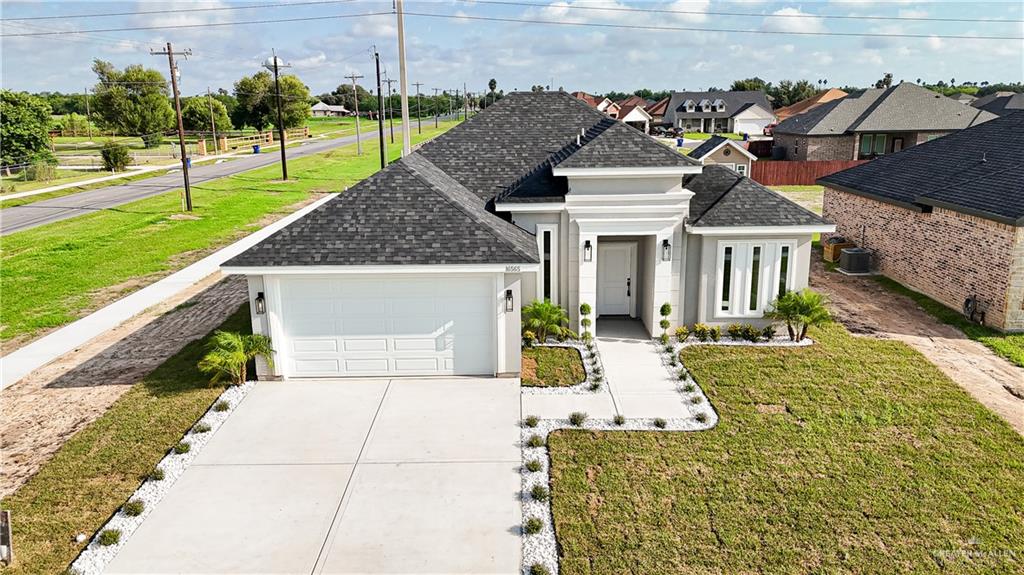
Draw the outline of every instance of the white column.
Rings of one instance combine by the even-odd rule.
[[[576,247],[578,255],[579,267],[579,296],[578,305],[589,303],[593,309],[592,320],[596,317],[597,301],[597,271],[598,249],[597,234],[580,233]],[[584,252],[584,246],[588,240],[591,244],[591,261],[585,261]],[[582,326],[577,312],[576,331],[582,331]],[[591,327],[596,330],[596,323]]]
[[[661,327],[657,324],[661,321],[660,309],[662,305],[667,302],[673,305],[673,311],[675,311],[675,299],[672,293],[672,259],[676,258],[676,246],[671,244],[674,240],[672,230],[657,233],[654,254],[654,287],[653,292],[655,300],[649,304],[653,306],[653,325],[648,326],[653,337],[661,334]],[[672,250],[672,258],[668,261],[663,261],[663,244],[665,240],[669,240]]]

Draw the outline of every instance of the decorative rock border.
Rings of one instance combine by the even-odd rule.
[[[725,335],[720,341],[706,341],[704,342],[695,340],[691,337],[681,344],[675,343],[680,349],[693,346],[732,346],[755,347],[803,347],[813,345],[814,341],[806,337],[801,342],[794,342],[787,336],[776,336],[768,341],[753,342],[745,340],[734,340]],[[660,342],[655,341],[661,346]]]
[[[190,445],[189,451],[179,454],[172,448],[156,467],[164,472],[163,480],[146,479],[128,500],[141,500],[144,504],[143,512],[136,516],[129,516],[120,509],[101,527],[71,565],[70,572],[80,575],[100,575],[130,537],[162,499],[185,470],[190,466],[207,442],[254,386],[255,382],[248,382],[242,385],[229,387],[213,402],[207,411],[181,439]],[[109,529],[119,530],[121,535],[117,543],[110,545],[100,545],[100,534]],[[215,406],[224,401],[228,406],[227,410],[216,411]],[[198,426],[209,426],[209,430],[204,432],[197,431]]]
[[[574,349],[578,351],[585,371],[585,377],[583,382],[571,386],[555,387],[521,386],[521,394],[532,395],[573,395],[598,393],[605,390],[604,368],[598,353],[595,361],[589,361],[590,350],[588,350],[585,342],[575,340],[571,341],[554,343],[548,342],[535,344],[534,347],[563,348]],[[596,342],[593,349],[596,350]]]

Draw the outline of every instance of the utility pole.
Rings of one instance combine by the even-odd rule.
[[[180,96],[178,88],[177,76],[178,70],[174,60],[174,55],[181,55],[186,58],[191,54],[191,50],[187,49],[181,52],[173,52],[172,43],[168,42],[165,51],[156,52],[151,49],[151,55],[166,55],[168,59],[175,109],[177,117],[177,126],[184,184],[184,208],[191,213],[193,208],[190,189],[188,160],[184,138],[184,131],[181,111]]]
[[[89,89],[87,86],[84,91],[86,110],[86,119],[87,125],[88,135],[91,141],[92,136],[91,121],[90,119],[91,115],[90,110]]]
[[[463,86],[464,106],[464,119],[468,121],[469,105],[469,94],[466,89],[466,85],[465,82]]]
[[[208,97],[208,101],[210,113],[210,117],[212,130],[213,144],[213,148],[214,152],[218,152],[218,143],[215,123],[214,114],[214,110],[212,104],[212,97],[209,85],[207,89]]]
[[[403,157],[408,156],[411,152],[411,127],[409,114],[408,95],[408,84],[405,49],[404,32],[403,0],[396,0],[395,4],[397,17],[398,52],[399,58],[399,72],[400,102],[402,117],[402,124],[403,142],[402,153]]]
[[[435,94],[434,95],[433,107],[434,109],[435,129],[439,128],[438,127],[438,117],[439,117],[437,104],[438,105],[437,99],[441,88],[432,88]]]
[[[282,96],[279,81],[279,67],[291,67],[288,65],[282,65],[279,58],[276,55],[276,51],[272,50],[272,58],[267,60],[264,64],[265,67],[273,71],[275,84],[279,138],[279,142],[282,168],[282,180],[288,180],[286,157],[285,142],[285,128],[283,124],[282,109]]]
[[[380,161],[381,169],[385,168],[387,163],[386,154],[386,148],[384,135],[383,114],[384,107],[383,102],[379,53],[374,49],[374,56],[376,67],[377,90],[378,102],[378,122]]]
[[[454,109],[456,116],[456,121],[460,121],[460,110],[461,106],[459,106],[460,95],[460,91],[457,89],[455,89],[455,109]]]
[[[393,120],[392,97],[393,93],[392,88],[393,83],[397,82],[397,80],[391,79],[387,76],[385,71],[385,79],[384,81],[388,86],[387,110],[388,114],[390,133],[390,143],[394,144],[394,129]]]
[[[418,134],[422,134],[422,119],[420,103],[420,88],[423,84],[418,82],[413,84],[416,88],[417,117],[418,121]]]
[[[357,155],[362,155],[362,146],[360,134],[360,125],[358,95],[356,80],[364,77],[354,73],[345,77],[352,80],[354,102],[355,104],[355,123],[357,142]]]

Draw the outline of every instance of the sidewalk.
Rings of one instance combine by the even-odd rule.
[[[2,372],[1,391],[36,369],[73,350],[152,306],[157,304],[212,274],[217,272],[221,263],[247,249],[336,196],[332,194],[263,228],[177,272],[43,337],[1,358]]]

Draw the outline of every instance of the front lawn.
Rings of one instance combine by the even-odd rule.
[[[683,137],[687,139],[696,140],[707,140],[716,135],[733,140],[742,140],[743,138],[742,134],[730,133],[714,133],[692,132],[690,133],[684,133]]]
[[[77,433],[24,485],[4,501],[3,508],[11,510],[16,564],[4,571],[12,573],[61,573],[86,544],[73,541],[78,532],[92,536],[137,488],[141,480],[207,409],[225,388],[209,385],[209,377],[197,371],[196,364],[204,353],[207,338],[190,343],[119,398],[104,415]],[[246,303],[218,328],[246,333],[251,331],[249,309]]]
[[[172,192],[113,208],[5,236],[0,264],[0,282],[4,287],[4,304],[0,309],[0,341],[27,340],[48,329],[65,325],[110,301],[123,296],[197,260],[208,253],[262,227],[272,219],[278,219],[318,193],[339,192],[378,170],[378,148],[375,140],[364,142],[364,154],[357,157],[355,144],[289,161],[289,181],[281,182],[278,164],[193,186],[194,213],[181,214],[179,193]],[[455,124],[448,122],[440,130],[426,129],[414,142],[432,137]],[[401,145],[399,138],[388,149],[392,159],[399,157]]]
[[[538,387],[554,387],[571,386],[581,383],[585,378],[585,371],[580,354],[576,349],[559,347],[535,347],[524,349],[522,353],[522,363],[521,382],[523,386]]]
[[[948,307],[885,276],[873,276],[879,283],[890,290],[905,296],[916,302],[921,308],[940,321],[957,328],[969,338],[981,343],[1003,358],[1019,366],[1024,368],[1024,333],[1007,334],[991,328],[968,321],[961,313]]]
[[[770,188],[780,193],[792,201],[810,210],[821,216],[823,209],[823,186],[815,185],[777,185]]]
[[[811,331],[819,345],[803,348],[689,347],[682,356],[722,418],[713,430],[701,432],[616,432],[560,431],[551,436],[553,513],[562,554],[562,575],[598,574],[733,573],[1020,573],[1024,562],[1024,439],[952,382],[922,356],[900,342],[853,337],[837,324]]]

